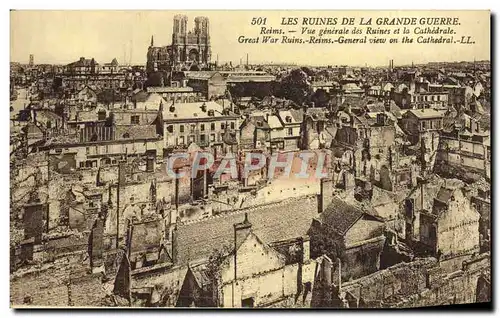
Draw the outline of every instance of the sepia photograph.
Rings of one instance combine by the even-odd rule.
[[[491,310],[491,109],[491,12],[487,10],[321,10],[309,11],[287,10],[10,10],[10,274],[10,308],[155,308],[326,309],[453,308],[464,305]]]

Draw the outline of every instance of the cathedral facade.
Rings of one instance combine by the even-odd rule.
[[[152,36],[151,43],[148,49],[146,70],[150,74],[161,72],[165,72],[187,70],[195,69],[200,70],[210,65],[211,53],[209,29],[209,19],[205,17],[196,17],[194,21],[195,23],[193,30],[188,31],[188,20],[187,16],[181,15],[175,15],[174,20],[172,39],[172,44],[168,46],[158,47],[154,46],[154,40]]]

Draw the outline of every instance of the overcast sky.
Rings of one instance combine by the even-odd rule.
[[[184,14],[188,16],[188,29],[192,29],[195,16],[207,16],[210,20],[210,31],[212,47],[212,58],[214,62],[218,53],[220,62],[231,61],[236,64],[248,54],[250,63],[267,62],[279,62],[315,65],[388,65],[389,59],[394,59],[394,65],[440,61],[482,60],[490,58],[490,17],[488,11],[449,11],[445,12],[433,11],[422,12],[408,11],[317,11],[206,11],[202,12],[190,11],[177,12],[171,11],[11,11],[11,61],[27,63],[30,54],[34,54],[36,63],[68,63],[76,60],[80,57],[94,58],[100,63],[110,62],[114,57],[121,63],[130,61],[134,64],[145,64],[147,49],[153,34],[156,46],[169,45],[171,41],[173,18],[174,14]],[[348,17],[391,17],[401,16],[408,17],[459,17],[461,25],[455,28],[458,37],[469,34],[475,41],[474,45],[418,44],[398,44],[394,45],[366,44],[337,45],[339,44],[267,44],[241,44],[237,41],[239,35],[257,36],[260,30],[258,26],[249,25],[253,17],[267,17],[267,26],[279,27],[283,17]],[[300,33],[300,25],[295,29]],[[287,31],[293,27],[284,27]]]

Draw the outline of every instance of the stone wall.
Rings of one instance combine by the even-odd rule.
[[[104,293],[100,293],[101,279],[99,275],[87,275],[86,269],[89,268],[88,262],[82,262],[81,256],[68,256],[54,261],[49,264],[37,265],[22,269],[11,275],[10,284],[10,305],[16,307],[30,306],[51,307],[78,306],[97,306],[96,298],[104,297]]]
[[[453,267],[443,266],[434,258],[419,259],[409,263],[401,263],[351,282],[342,285],[340,295],[354,300],[349,302],[349,307],[371,307],[378,303],[377,307],[396,307],[400,308],[444,305],[449,304],[472,303],[476,301],[476,292],[479,276],[490,271],[490,255],[486,253],[478,256],[472,256],[463,262],[460,269],[452,272],[448,271]]]

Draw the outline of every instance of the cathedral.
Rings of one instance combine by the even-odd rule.
[[[151,37],[151,43],[148,49],[146,69],[149,77],[151,74],[165,73],[173,71],[192,70],[200,70],[209,67],[211,55],[209,28],[209,20],[205,17],[196,17],[194,21],[195,23],[193,30],[188,31],[188,20],[187,16],[181,15],[175,15],[174,20],[172,39],[172,45],[160,47],[155,47],[153,37]]]

